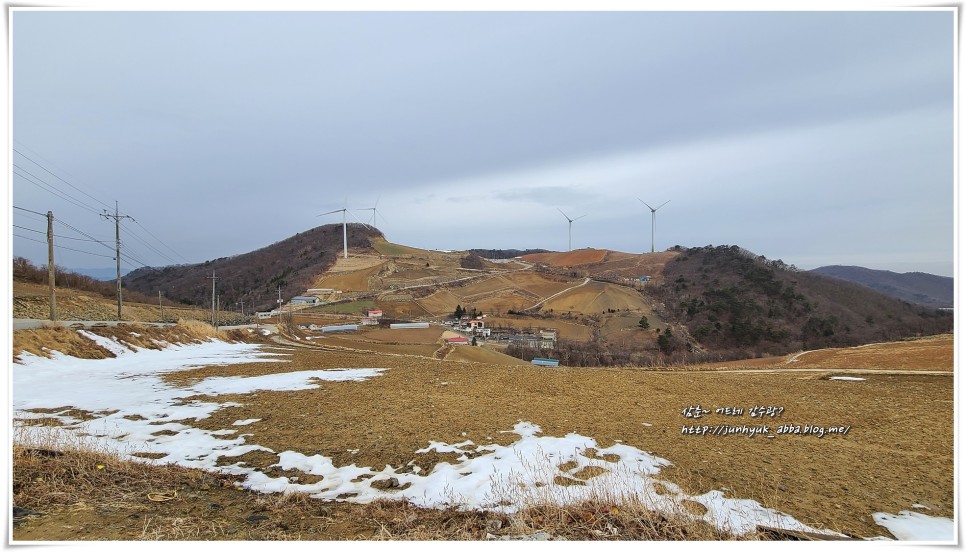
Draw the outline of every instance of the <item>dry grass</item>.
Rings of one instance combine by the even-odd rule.
[[[213,339],[228,341],[252,340],[255,338],[236,330],[216,330],[210,324],[194,320],[179,320],[176,325],[160,327],[148,326],[137,323],[125,323],[115,326],[89,327],[85,331],[111,339],[128,348],[160,349],[158,342],[177,343],[196,343],[209,341]],[[43,328],[14,332],[12,352],[15,359],[19,359],[24,352],[49,358],[53,350],[76,358],[93,359],[114,358],[114,354],[71,328],[59,326],[50,326]]]
[[[25,330],[14,332],[13,347],[13,357],[18,358],[25,352],[35,355],[49,358],[54,350],[73,357],[97,359],[114,357],[112,353],[79,334],[75,330],[57,326],[30,330]]]
[[[170,465],[162,466],[123,460],[120,454],[53,430],[44,435],[18,433],[13,449],[13,501],[16,508],[14,540],[28,541],[107,540],[317,540],[346,539],[399,540],[478,540],[546,533],[550,538],[565,540],[732,540],[733,536],[685,516],[665,516],[651,512],[638,503],[594,500],[572,506],[534,505],[514,514],[421,508],[404,501],[383,500],[364,505],[323,503],[304,494],[258,494],[239,489],[237,478]]]

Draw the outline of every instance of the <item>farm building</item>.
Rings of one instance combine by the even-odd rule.
[[[420,329],[429,328],[429,322],[417,322],[415,323],[398,323],[390,324],[390,329]]]
[[[556,338],[555,333],[544,335],[542,331],[540,335],[530,335],[526,334],[510,335],[509,340],[510,343],[520,345],[526,347],[538,349],[552,349],[555,345]]]
[[[381,310],[368,310],[367,309],[366,314],[368,318],[379,318],[383,316],[383,311]]]
[[[531,360],[531,364],[542,366],[559,366],[559,360],[555,359],[539,358],[535,358]]]
[[[322,332],[326,333],[326,332],[349,331],[353,331],[358,330],[358,325],[334,325],[330,326],[323,326],[320,328]]]
[[[470,344],[470,340],[465,337],[453,337],[445,339],[448,345],[466,345]]]
[[[296,305],[307,304],[314,305],[320,303],[320,299],[315,296],[296,296],[291,300],[290,305]]]

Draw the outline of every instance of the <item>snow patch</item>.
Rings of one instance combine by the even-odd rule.
[[[852,381],[865,381],[865,378],[854,377],[844,376],[834,376],[827,379],[831,380]]]
[[[897,515],[882,512],[875,512],[872,516],[876,523],[884,527],[898,539],[906,541],[937,541],[950,542],[955,539],[955,529],[953,520],[947,518],[928,516],[920,513],[903,510]]]

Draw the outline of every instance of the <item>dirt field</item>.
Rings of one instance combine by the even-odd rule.
[[[370,288],[369,284],[370,278],[379,273],[385,263],[384,261],[376,264],[353,270],[342,272],[333,270],[324,274],[314,282],[313,287],[320,288],[330,288],[342,291],[368,291]]]
[[[290,364],[255,363],[190,370],[164,376],[170,383],[185,384],[210,376],[247,375],[328,368],[387,368],[381,376],[357,383],[323,382],[314,390],[220,396],[243,406],[218,411],[193,425],[206,430],[229,428],[235,420],[261,418],[271,422],[247,425],[248,441],[278,451],[292,450],[331,457],[336,465],[403,466],[412,461],[427,471],[440,461],[453,461],[455,453],[415,454],[430,441],[510,444],[514,437],[503,432],[522,419],[539,425],[545,435],[561,436],[574,432],[595,438],[602,448],[620,441],[673,462],[660,475],[694,493],[720,489],[728,496],[754,499],[811,525],[865,537],[889,534],[872,521],[871,513],[909,511],[914,503],[927,506],[929,515],[953,517],[953,416],[952,337],[804,354],[794,364],[773,358],[770,369],[740,372],[702,371],[649,371],[638,369],[578,369],[431,360],[388,354],[368,354],[292,348]],[[14,531],[14,539],[75,538],[63,525],[82,527],[89,538],[112,538],[122,526],[132,525],[124,516],[74,508],[68,518],[49,516],[36,518]],[[847,435],[779,435],[774,438],[682,434],[682,427],[694,424],[769,425],[773,433],[779,424],[851,427]],[[692,405],[750,408],[757,405],[782,407],[781,417],[751,418],[710,414],[699,420],[684,418],[681,410]],[[330,524],[324,538],[366,537],[355,523]],[[239,458],[266,471],[279,457],[262,452]],[[862,382],[828,379],[858,367],[865,371]],[[910,370],[942,370],[945,374],[884,372],[897,366]],[[454,361],[477,352],[455,352]],[[427,340],[432,336],[411,334],[413,341]],[[204,502],[205,491],[194,493]]]
[[[520,258],[527,261],[544,264],[555,267],[563,267],[585,265],[602,262],[607,254],[607,250],[585,249],[581,249],[568,252],[556,253],[539,253],[527,255]]]
[[[640,294],[634,290],[621,286],[599,282],[588,282],[590,283],[567,292],[544,303],[543,310],[548,311],[552,309],[555,313],[569,312],[592,315],[601,314],[609,309],[621,311],[628,310],[639,312],[650,312],[650,309]]]

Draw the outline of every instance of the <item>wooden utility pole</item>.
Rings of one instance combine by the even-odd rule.
[[[213,270],[212,276],[207,278],[212,279],[212,319],[212,325],[217,331],[216,310],[216,280],[219,279],[215,276],[215,272]]]
[[[159,291],[159,298],[160,318],[160,322],[163,323],[164,321],[163,310],[162,297],[162,293],[160,289]]]
[[[126,215],[123,216],[119,215],[118,205],[115,201],[115,213],[112,215],[106,211],[100,215],[106,219],[113,218],[115,223],[116,231],[116,284],[117,306],[117,315],[119,322],[122,318],[122,291],[121,268],[121,259],[120,248],[121,244],[120,235],[120,220],[124,218],[133,218]]]
[[[55,286],[54,240],[53,227],[53,216],[52,211],[48,211],[47,216],[48,227],[47,228],[48,254],[48,271],[49,293],[49,317],[51,321],[57,321],[57,316]]]

